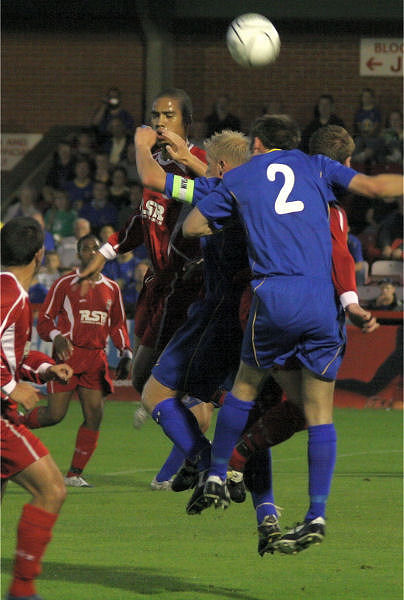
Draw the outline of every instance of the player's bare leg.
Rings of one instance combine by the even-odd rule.
[[[36,407],[24,416],[20,421],[29,428],[34,429],[42,427],[46,427],[55,425],[62,421],[66,414],[69,406],[70,401],[73,395],[73,391],[69,391],[65,392],[59,392],[47,395],[47,405]]]
[[[13,574],[13,578],[9,592],[11,597],[32,597],[35,593],[35,580],[41,570],[41,559],[52,536],[52,529],[66,496],[66,490],[61,472],[49,454],[38,460],[10,479],[28,491],[32,496],[32,500],[24,505],[17,531],[17,544]]]
[[[99,435],[99,429],[102,422],[105,400],[102,390],[89,389],[79,386],[77,390],[82,410],[84,420],[79,428],[76,439],[75,447],[70,468],[65,478],[65,484],[74,487],[91,487],[88,483],[82,476],[84,469],[91,458],[97,446]]]
[[[153,349],[140,344],[140,338],[135,338],[132,363],[132,384],[136,391],[141,395],[144,385],[149,377],[155,356],[155,354]],[[133,426],[139,430],[147,419],[149,415],[142,402],[139,407],[135,410],[133,420]]]

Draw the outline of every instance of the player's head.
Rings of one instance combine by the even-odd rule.
[[[35,260],[35,271],[39,270],[44,254],[44,233],[39,223],[31,217],[15,217],[6,223],[1,230],[1,250],[2,264],[6,267],[19,267],[26,266]]]
[[[77,253],[80,259],[82,268],[86,267],[90,262],[97,251],[100,247],[100,243],[98,239],[94,234],[90,233],[90,234],[85,235],[78,240],[77,247]]]
[[[208,167],[207,176],[221,177],[225,172],[242,164],[248,161],[251,155],[249,138],[240,132],[228,130],[214,134],[203,143],[207,154]]]
[[[253,153],[259,153],[264,150],[276,149],[289,150],[296,149],[300,142],[300,132],[298,124],[290,117],[284,114],[276,115],[265,115],[257,118],[254,122],[251,128],[250,135]]]
[[[343,127],[335,125],[329,125],[320,128],[314,132],[309,141],[309,152],[311,155],[320,154],[327,156],[336,161],[349,166],[351,157],[355,147],[355,143],[349,133]]]
[[[154,99],[151,114],[151,126],[159,133],[165,128],[178,134],[184,139],[187,138],[189,129],[192,122],[192,103],[190,98],[186,92],[179,88],[171,88],[161,91]]]

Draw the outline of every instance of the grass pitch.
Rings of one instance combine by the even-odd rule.
[[[338,434],[338,459],[328,509],[328,529],[324,542],[297,555],[258,555],[255,515],[250,498],[242,505],[233,505],[226,511],[216,511],[212,508],[197,516],[187,516],[184,511],[190,492],[151,491],[149,484],[168,453],[170,445],[158,426],[149,419],[139,432],[132,428],[133,403],[112,401],[107,404],[98,447],[84,474],[94,487],[90,489],[70,489],[44,560],[42,574],[38,580],[38,592],[47,600],[286,600],[397,600],[402,598],[402,415],[400,411],[336,409],[335,418]],[[284,507],[280,524],[286,527],[303,518],[307,505],[306,433],[302,432],[284,444],[273,449],[274,490],[277,504]],[[10,581],[17,523],[21,509],[29,496],[17,486],[10,482],[2,506],[2,598]],[[68,466],[81,417],[79,404],[73,401],[64,422],[52,428],[37,431],[64,473]]]

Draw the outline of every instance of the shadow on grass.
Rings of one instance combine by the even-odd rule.
[[[39,579],[43,580],[75,582],[90,585],[94,584],[112,588],[118,588],[147,596],[159,594],[178,592],[195,592],[194,598],[198,598],[198,594],[211,594],[217,598],[240,600],[260,600],[255,596],[247,595],[245,591],[232,589],[219,586],[196,583],[188,579],[165,574],[151,568],[121,567],[104,565],[100,566],[80,565],[75,565],[58,562],[51,562],[43,564],[43,571]],[[3,558],[2,563],[2,573],[12,571],[13,559]]]

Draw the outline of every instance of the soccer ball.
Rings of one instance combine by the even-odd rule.
[[[249,13],[240,16],[233,20],[228,28],[226,36],[226,41],[228,49],[231,55],[236,62],[245,67],[262,67],[275,61],[279,53],[281,44],[279,35],[273,24],[265,17],[259,14]]]

